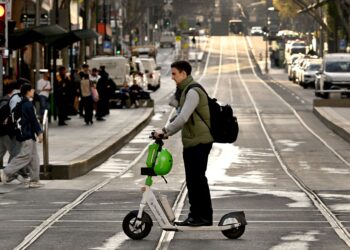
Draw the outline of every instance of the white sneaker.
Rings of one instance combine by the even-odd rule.
[[[8,179],[6,174],[5,173],[3,169],[0,170],[0,175],[2,183],[5,184],[6,184]]]
[[[18,174],[16,177],[17,180],[23,184],[28,184],[30,180],[28,178],[24,178],[22,175]]]
[[[39,188],[43,186],[45,185],[38,181],[30,181],[28,187],[31,188]]]

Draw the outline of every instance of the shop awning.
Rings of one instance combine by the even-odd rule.
[[[9,42],[8,44],[10,49],[14,49],[13,50],[22,48],[27,45],[35,42],[46,43],[50,38],[51,37],[61,35],[67,33],[67,31],[60,26],[58,25],[45,25],[47,26],[42,26],[18,30],[13,33],[9,35]]]
[[[90,39],[95,39],[99,36],[95,31],[86,29],[70,31],[70,33],[58,25],[49,25],[47,26],[42,26],[25,29],[20,30],[16,31],[9,36],[9,48],[13,50],[22,48],[27,45],[36,42],[54,47],[59,50],[60,50],[78,41]]]
[[[60,35],[55,37],[52,37],[51,42],[47,45],[49,45],[56,48],[56,49],[60,50],[74,43],[82,40],[95,39],[99,36],[98,35],[95,31],[91,30],[83,29],[81,30],[74,30],[65,34]]]

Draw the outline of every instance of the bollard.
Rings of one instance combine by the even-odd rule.
[[[49,156],[48,137],[48,110],[46,109],[44,113],[43,122],[43,164],[44,176],[46,177],[49,175],[48,170],[49,160]]]

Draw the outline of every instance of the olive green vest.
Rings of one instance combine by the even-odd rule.
[[[182,140],[184,148],[187,148],[195,146],[199,144],[205,144],[213,142],[213,138],[207,125],[210,126],[210,115],[207,96],[205,92],[201,89],[197,87],[192,88],[196,90],[200,98],[198,106],[185,124],[182,130]],[[183,106],[185,101],[185,93],[187,88],[191,85],[195,83],[192,77],[193,76],[189,76],[178,86],[181,91],[181,95],[179,103],[180,110]],[[197,111],[205,121],[206,125],[196,112]]]

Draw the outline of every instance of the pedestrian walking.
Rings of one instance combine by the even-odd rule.
[[[17,82],[12,82],[6,85],[6,95],[1,99],[0,104],[0,169],[4,168],[3,159],[7,151],[9,154],[9,161],[17,155],[20,149],[20,145],[16,140],[14,134],[14,125],[10,119],[11,113],[9,105],[9,101],[13,93],[16,83]]]
[[[28,79],[23,78],[19,78],[19,79],[11,83],[9,87],[14,90],[8,94],[10,97],[8,101],[8,105],[9,109],[8,112],[11,117],[9,117],[6,129],[4,128],[8,137],[4,136],[7,146],[6,148],[10,149],[9,153],[10,155],[9,161],[19,153],[21,147],[21,143],[16,140],[15,128],[16,124],[13,123],[12,115],[16,107],[22,100],[22,96],[20,90],[23,84],[29,83]],[[10,182],[14,179],[17,179],[22,182],[29,177],[27,167],[21,169],[15,174],[6,181]],[[4,154],[7,152],[5,150]],[[0,158],[3,159],[3,156]]]
[[[186,220],[175,224],[182,226],[208,226],[212,225],[213,213],[209,188],[207,179],[205,175],[207,168],[208,157],[212,147],[213,138],[207,125],[205,124],[210,124],[210,114],[207,95],[201,88],[195,87],[191,88],[186,95],[186,89],[190,87],[195,82],[191,75],[192,67],[187,61],[177,61],[171,64],[172,79],[176,82],[177,90],[173,98],[178,111],[176,118],[174,119],[160,131],[156,131],[156,136],[170,136],[181,130],[182,134],[183,152],[183,157],[185,168],[187,189],[190,206],[190,211]]]
[[[21,142],[21,147],[20,151],[10,162],[5,169],[0,170],[0,174],[3,184],[6,184],[8,179],[19,170],[27,166],[28,166],[30,173],[30,178],[29,187],[40,187],[41,183],[39,182],[40,176],[40,163],[36,145],[36,135],[40,144],[42,142],[43,138],[42,130],[38,121],[36,117],[35,110],[31,100],[33,99],[34,95],[34,90],[31,84],[25,83],[21,88],[22,101],[17,106],[15,111],[19,115],[20,119],[18,120],[20,129],[16,136],[16,139]]]

